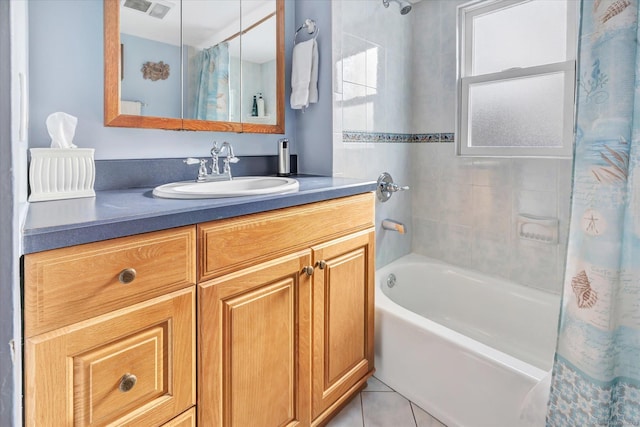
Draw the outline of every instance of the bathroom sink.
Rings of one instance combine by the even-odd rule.
[[[163,198],[184,199],[219,198],[233,197],[252,196],[271,194],[281,194],[295,192],[299,190],[299,184],[297,180],[291,178],[279,177],[255,176],[253,177],[237,177],[230,181],[209,181],[205,182],[185,181],[166,184],[156,187],[153,191],[154,196]]]

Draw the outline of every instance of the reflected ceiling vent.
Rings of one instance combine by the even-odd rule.
[[[163,19],[166,15],[171,9],[175,4],[165,1],[159,1],[137,0],[123,0],[122,5],[124,7],[144,13],[154,18]]]

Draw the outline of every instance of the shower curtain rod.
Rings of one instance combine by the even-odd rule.
[[[243,35],[252,29],[258,26],[272,17],[276,16],[276,12],[274,12],[270,14],[261,19],[244,30],[238,32],[232,35],[221,42],[219,43],[222,43],[230,41],[239,36]]]

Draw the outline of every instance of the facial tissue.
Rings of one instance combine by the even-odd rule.
[[[49,135],[51,138],[51,148],[77,148],[77,146],[72,142],[74,137],[78,120],[78,118],[63,112],[56,112],[49,115],[46,120],[46,124]]]

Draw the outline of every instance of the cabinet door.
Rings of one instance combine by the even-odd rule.
[[[37,427],[46,426],[159,426],[195,404],[195,288],[191,287],[95,318],[27,339],[25,345],[25,425]]]
[[[312,380],[313,394],[312,413],[314,420],[339,399],[349,397],[349,390],[366,379],[373,372],[374,278],[374,231],[365,231],[313,247],[313,253],[315,268],[313,288],[313,359]]]
[[[310,339],[311,279],[303,270],[311,264],[310,250],[306,250],[214,279],[199,285],[198,294],[199,317],[198,412],[198,425],[205,426],[266,427],[308,425],[310,417],[309,408],[310,384]]]

